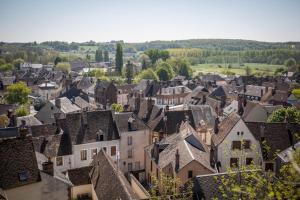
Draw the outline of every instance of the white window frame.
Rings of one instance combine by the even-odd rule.
[[[87,149],[84,149],[80,150],[80,160],[82,161],[86,161],[88,156],[88,154],[87,156],[88,152]],[[86,153],[85,159],[82,159],[82,154],[81,154],[84,150]]]

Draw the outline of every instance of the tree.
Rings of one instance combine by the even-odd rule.
[[[296,60],[293,58],[288,58],[287,61],[286,59],[284,63],[286,67],[291,67],[295,65],[296,65]]]
[[[126,65],[126,70],[125,74],[127,79],[127,84],[131,84],[132,83],[133,73],[133,65],[129,60],[128,63]]]
[[[16,116],[19,117],[25,116],[29,115],[29,112],[27,107],[25,106],[27,105],[22,105],[16,109],[15,112]]]
[[[71,67],[69,63],[67,62],[61,62],[57,64],[56,67],[58,69],[59,69],[64,72],[69,73],[71,71]]]
[[[109,53],[106,49],[106,51],[104,51],[104,62],[109,62]]]
[[[0,66],[4,65],[5,63],[6,65],[6,61],[2,58],[0,58]]]
[[[24,82],[18,82],[9,86],[8,86],[7,90],[8,94],[7,93],[6,99],[8,103],[13,104],[17,103],[24,104],[28,102],[28,96],[31,92],[31,90],[29,87],[28,88]]]
[[[58,63],[62,62],[62,58],[58,56],[57,56],[54,61],[54,63],[55,67]]]
[[[103,62],[103,54],[101,49],[97,49],[99,50],[96,50],[95,56],[95,60],[98,62]]]
[[[156,72],[160,80],[166,81],[172,79],[174,76],[174,72],[171,66],[166,62],[161,62],[157,64],[157,70]]]
[[[16,59],[13,61],[14,68],[20,70],[21,64],[25,63],[24,62],[24,60],[20,58]]]
[[[123,106],[121,104],[113,103],[111,106],[112,110],[113,110],[120,113],[121,112],[125,111],[124,110]]]
[[[122,73],[123,63],[123,52],[121,43],[119,43],[117,44],[116,55],[115,60],[116,66],[116,70],[119,75],[123,74]]]
[[[291,123],[300,123],[300,111],[298,110],[294,107],[290,107],[284,108],[284,107],[276,110],[269,116],[268,121],[269,122],[286,122],[284,121]]]
[[[9,124],[9,118],[4,114],[2,115],[0,115],[0,128],[6,128]]]
[[[182,62],[179,66],[178,70],[178,74],[182,76],[184,76],[188,79],[192,78],[193,72],[193,71],[188,62]]]
[[[142,70],[143,70],[147,69],[147,65],[145,57],[143,60],[142,58]]]
[[[179,186],[182,185],[182,184],[179,178],[173,176],[169,176],[162,172],[161,172],[158,177],[157,177],[153,175],[151,177],[151,186],[150,193],[151,199],[158,200],[163,200],[176,199],[185,200],[192,199],[193,193],[193,185],[192,181],[188,181],[184,186],[183,188],[179,189]]]
[[[300,89],[293,89],[292,93],[296,98],[300,99]]]
[[[13,65],[9,63],[7,63],[5,64],[0,66],[0,72],[11,71],[13,69]]]
[[[138,82],[143,79],[151,79],[156,81],[160,80],[159,79],[157,75],[153,70],[154,69],[149,68],[145,70],[143,70],[138,76],[137,75],[136,82]]]
[[[251,75],[252,70],[251,69],[249,66],[246,66],[245,71],[245,75],[247,76]]]
[[[154,65],[159,59],[163,59],[161,60],[166,61],[170,56],[168,51],[156,49],[151,49],[145,52],[145,54],[150,58],[151,62]]]

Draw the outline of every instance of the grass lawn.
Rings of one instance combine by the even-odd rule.
[[[245,63],[244,66],[240,66],[237,64],[231,64],[231,68],[227,69],[223,64],[200,64],[192,66],[192,68],[194,71],[194,75],[196,75],[200,72],[205,73],[213,73],[224,74],[224,71],[228,70],[236,74],[237,75],[244,75],[246,66],[250,67],[251,69],[251,73],[255,74],[258,73],[263,73],[267,75],[273,75],[276,69],[281,67],[285,67],[282,65],[272,65],[268,64],[252,63]]]

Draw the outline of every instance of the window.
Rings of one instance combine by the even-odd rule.
[[[63,157],[59,156],[61,157],[56,157],[56,166],[63,166]]]
[[[103,147],[103,149],[106,153],[107,152],[107,148],[105,147]]]
[[[274,171],[274,163],[265,163],[265,171]]]
[[[128,145],[132,145],[132,136],[129,136],[127,137]]]
[[[29,174],[28,171],[22,171],[18,173],[19,179],[21,181],[25,181],[29,178]]]
[[[243,141],[243,148],[246,149],[250,149],[251,145],[251,141],[250,140],[247,140]]]
[[[190,170],[188,172],[188,178],[192,178],[193,176],[193,172],[194,171]]]
[[[238,158],[230,158],[230,167],[238,167],[239,166],[239,162],[238,164],[239,160]]]
[[[239,133],[241,132],[237,132],[237,135],[241,134]]]
[[[103,134],[97,134],[97,136],[96,140],[99,141],[103,141],[104,139],[104,138]]]
[[[135,162],[135,170],[140,170],[140,162],[138,161],[139,162]]]
[[[81,150],[80,155],[81,153],[81,161],[87,160],[87,150]]]
[[[246,158],[246,165],[251,165],[253,161],[253,158]]]
[[[116,146],[111,146],[111,156],[115,156],[116,154]]]
[[[128,152],[128,158],[132,158],[133,157],[133,153],[132,149],[129,149]]]
[[[91,149],[91,158],[93,159],[94,156],[97,155],[97,148],[93,149]]]
[[[237,149],[241,149],[241,141],[233,141],[232,144],[232,148],[233,150]]]
[[[128,171],[132,171],[132,163],[128,163]]]

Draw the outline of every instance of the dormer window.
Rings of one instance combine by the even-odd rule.
[[[103,141],[104,139],[104,135],[102,134],[97,134],[96,139],[98,141]]]

